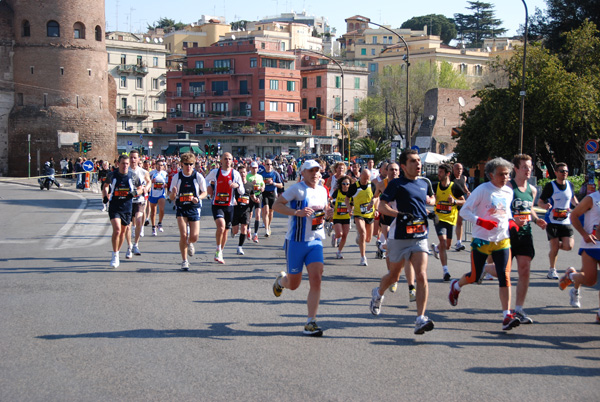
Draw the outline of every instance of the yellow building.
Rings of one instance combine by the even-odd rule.
[[[279,41],[281,51],[297,49],[305,49],[314,50],[318,52],[323,52],[323,41],[321,37],[312,36],[313,28],[305,24],[284,22],[251,22],[247,24],[246,31],[231,32],[224,34],[225,39],[240,39],[254,37],[258,38],[261,37],[268,38]]]

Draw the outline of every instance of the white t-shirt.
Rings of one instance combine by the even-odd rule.
[[[300,242],[308,242],[317,239],[325,239],[324,225],[325,219],[325,210],[327,203],[327,191],[322,185],[317,185],[314,189],[308,186],[303,181],[293,185],[284,192],[281,196],[288,201],[288,206],[293,209],[301,210],[307,207],[312,208],[315,212],[312,216],[306,217],[302,217],[290,216],[288,220],[288,230],[286,235],[286,239]]]
[[[141,184],[142,187],[146,185],[146,174],[148,174],[148,171],[147,171],[141,167],[136,167],[138,168],[134,169],[134,173],[139,177]],[[133,199],[133,203],[143,203],[145,200],[145,198],[143,194],[142,194],[137,197]]]
[[[513,197],[513,192],[511,188],[505,185],[500,189],[489,181],[477,187],[471,194],[460,211],[460,216],[473,223],[472,234],[473,237],[492,242],[497,242],[505,239],[509,237],[509,220],[513,218],[510,207]],[[476,224],[478,218],[495,221],[498,222],[498,226],[492,230],[488,230]]]

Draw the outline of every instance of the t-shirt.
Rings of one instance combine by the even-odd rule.
[[[272,170],[271,172],[266,172],[266,171],[261,174],[265,183],[265,187],[264,191],[267,192],[275,192],[276,195],[277,193],[277,188],[274,183],[283,183],[280,176],[276,171]],[[270,181],[268,180],[273,180],[273,184],[266,184]]]
[[[513,198],[513,190],[507,186],[499,188],[490,182],[482,184],[476,188],[463,206],[459,215],[473,224],[472,233],[472,237],[492,242],[497,242],[505,239],[509,237],[509,221],[512,217],[510,206]],[[488,230],[476,224],[478,218],[495,221],[499,225],[492,230]]]
[[[290,203],[288,205],[291,209],[301,210],[307,207],[312,208],[315,212],[312,216],[304,217],[290,216],[288,220],[288,230],[285,239],[300,242],[307,242],[319,239],[321,240],[325,238],[324,226],[325,216],[325,209],[327,205],[327,194],[326,189],[322,186],[318,185],[313,189],[307,185],[303,181],[293,185],[284,192],[281,196]]]
[[[247,181],[253,184],[252,192],[253,191],[255,196],[258,197],[263,190],[264,186],[264,180],[261,174],[257,173],[257,174],[248,173],[246,177]]]
[[[395,218],[390,226],[388,238],[393,239],[418,239],[427,238],[428,232],[428,222],[427,218],[428,212],[426,208],[429,188],[428,183],[424,180],[418,179],[410,180],[405,177],[401,177],[391,181],[386,187],[379,200],[390,203],[395,202],[397,211],[405,213],[409,213],[414,217],[411,219],[401,219]]]

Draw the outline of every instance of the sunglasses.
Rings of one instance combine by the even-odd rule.
[[[566,170],[558,170],[559,173],[567,173],[570,171]]]
[[[264,164],[267,166],[272,166],[272,164]]]
[[[344,182],[340,184],[343,185],[349,186],[350,184],[351,183]]]
[[[183,163],[183,165],[188,166],[194,166],[194,163]]]

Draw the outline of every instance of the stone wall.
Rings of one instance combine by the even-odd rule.
[[[0,175],[5,176],[8,170],[8,117],[14,103],[13,66],[13,13],[11,8],[4,2],[0,2]]]

